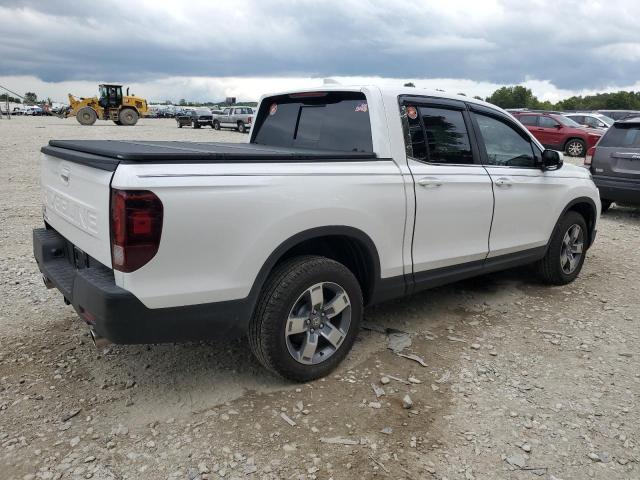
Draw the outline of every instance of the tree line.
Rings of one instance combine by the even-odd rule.
[[[484,100],[503,108],[521,108],[555,110],[640,110],[640,91],[622,91],[582,96],[573,96],[555,103],[539,100],[530,89],[522,86],[500,87]]]

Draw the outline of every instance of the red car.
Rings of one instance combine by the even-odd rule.
[[[584,157],[587,150],[596,144],[602,135],[601,131],[594,129],[583,127],[574,121],[560,114],[550,113],[528,112],[524,111],[522,112],[511,112],[513,116],[521,122],[533,135],[537,139],[547,148],[562,151],[568,155],[574,157]]]

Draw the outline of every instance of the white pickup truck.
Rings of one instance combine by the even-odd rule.
[[[185,341],[247,334],[252,351],[264,366],[294,381],[305,381],[325,375],[347,355],[358,332],[364,306],[480,274],[532,263],[546,282],[559,285],[573,281],[581,270],[587,249],[593,243],[601,206],[598,193],[586,169],[564,164],[560,153],[544,149],[510,114],[482,101],[413,89],[333,86],[316,91],[302,90],[263,96],[248,144],[135,141],[52,141],[42,149],[42,179],[45,227],[33,231],[34,254],[47,286],[57,288],[86,322],[95,340],[127,344]]]

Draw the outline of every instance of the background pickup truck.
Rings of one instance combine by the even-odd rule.
[[[297,91],[263,96],[248,144],[53,140],[41,150],[45,227],[33,231],[34,254],[47,286],[57,288],[88,325],[95,340],[122,343],[158,343],[247,335],[251,349],[262,365],[290,379],[302,382],[325,375],[343,359],[355,341],[364,306],[476,275],[525,264],[534,264],[544,281],[562,286],[576,278],[595,236],[600,207],[599,195],[586,169],[562,164],[561,153],[544,149],[511,115],[482,101],[407,88],[397,90],[332,86],[317,92]]]
[[[213,123],[213,128],[218,130],[222,127],[235,129],[241,133],[248,132],[251,126],[254,115],[252,108],[248,107],[232,107],[223,109],[222,113],[214,116]]]

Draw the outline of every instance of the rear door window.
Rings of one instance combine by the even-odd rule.
[[[470,141],[466,117],[462,110],[455,107],[437,106],[417,106],[405,103],[401,108],[404,123],[406,152],[408,157],[421,161],[437,164],[447,164],[464,165],[476,163]]]
[[[363,92],[312,92],[286,95],[264,98],[260,106],[253,132],[252,143],[275,146],[296,147],[337,151],[362,152],[373,153],[371,129],[367,100]]]
[[[516,117],[519,122],[526,126],[536,126],[537,122],[538,116],[532,115],[518,115]]]
[[[461,164],[473,164],[474,161],[468,134],[462,111],[428,107],[420,107],[419,111],[423,124],[427,149],[427,158],[430,163]]]

